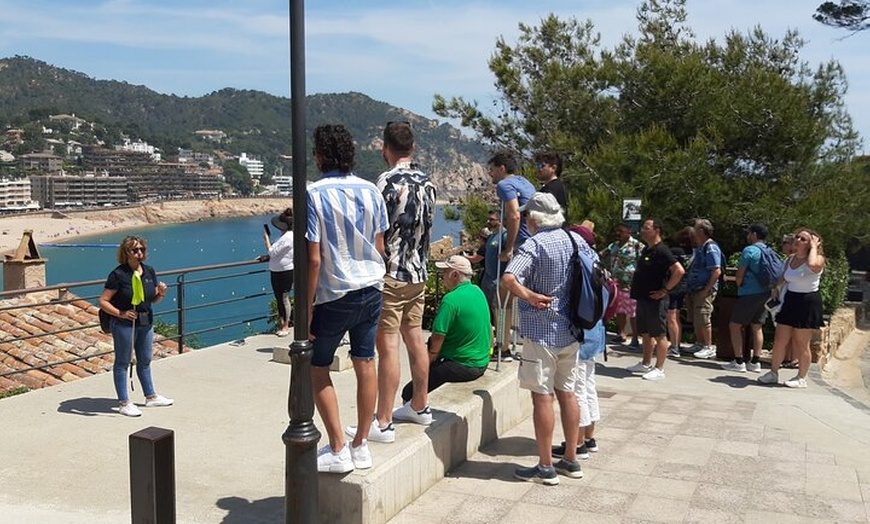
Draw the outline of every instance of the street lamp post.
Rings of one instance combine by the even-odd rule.
[[[296,298],[294,308],[294,340],[290,346],[291,376],[288,398],[289,425],[282,436],[285,447],[285,524],[307,524],[319,522],[318,481],[316,447],[321,435],[313,421],[314,405],[310,374],[312,346],[308,339],[308,270],[306,234],[307,224],[305,85],[304,22],[304,0],[290,0],[291,115],[294,230],[294,286]]]

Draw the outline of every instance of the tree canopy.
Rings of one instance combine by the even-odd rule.
[[[817,8],[813,18],[817,21],[829,26],[846,29],[855,32],[861,31],[870,28],[870,1],[866,0],[842,0],[838,3],[828,1],[823,3]]]
[[[436,95],[432,110],[441,115],[460,119],[494,149],[507,149],[526,157],[538,149],[553,149],[563,154],[564,179],[569,191],[569,220],[577,222],[586,217],[599,224],[604,234],[620,219],[622,198],[641,197],[644,215],[661,218],[672,233],[697,216],[712,219],[718,240],[731,252],[745,244],[743,228],[755,221],[767,222],[773,233],[784,233],[803,225],[823,232],[827,249],[842,250],[853,236],[865,241],[870,224],[867,175],[851,164],[859,140],[842,100],[847,87],[844,71],[834,60],[812,68],[798,56],[804,42],[794,30],[774,39],[758,27],[745,34],[731,30],[722,41],[698,42],[688,24],[684,0],[645,0],[637,9],[638,33],[626,36],[613,49],[603,49],[592,22],[548,16],[536,26],[519,24],[519,40],[512,45],[500,37],[489,63],[500,96],[491,113],[484,113],[476,102]]]

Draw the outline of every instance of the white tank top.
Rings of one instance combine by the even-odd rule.
[[[803,293],[815,292],[819,290],[819,285],[821,274],[823,270],[818,273],[811,271],[806,262],[806,261],[796,268],[792,269],[790,261],[787,262],[784,274],[784,278],[787,283],[787,290],[792,292]]]

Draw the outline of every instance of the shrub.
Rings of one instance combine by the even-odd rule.
[[[825,268],[820,281],[820,292],[822,297],[823,307],[823,312],[827,315],[829,315],[842,306],[845,300],[849,282],[849,267],[848,262],[844,254],[840,254],[827,258]]]

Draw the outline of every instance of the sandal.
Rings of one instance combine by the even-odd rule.
[[[787,369],[796,369],[799,367],[799,363],[796,361],[791,361],[787,362],[784,362],[780,367]]]

